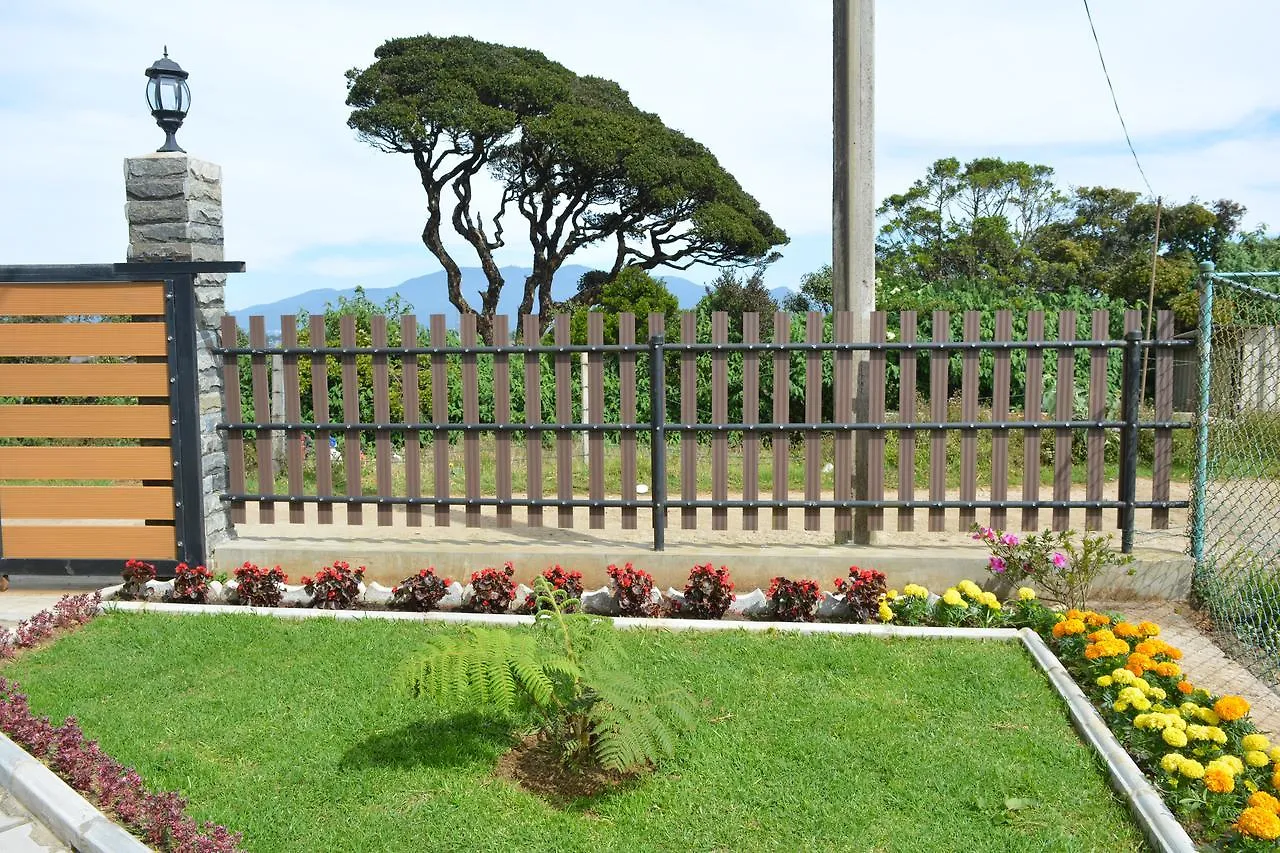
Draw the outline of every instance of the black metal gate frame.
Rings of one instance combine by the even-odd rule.
[[[197,309],[194,293],[195,275],[245,272],[244,262],[135,262],[131,263],[64,265],[0,265],[0,283],[64,283],[71,288],[79,284],[110,282],[163,281],[165,288],[165,315],[170,411],[171,443],[175,513],[175,542],[177,559],[154,561],[159,575],[171,575],[178,562],[201,565],[207,561],[204,522],[197,366]],[[5,558],[3,541],[0,537],[0,572],[11,574],[60,575],[119,575],[123,561],[115,558]]]

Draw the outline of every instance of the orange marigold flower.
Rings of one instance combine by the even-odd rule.
[[[1092,627],[1097,627],[1110,625],[1111,621],[1110,617],[1100,614],[1091,612],[1086,615],[1085,620],[1088,625]]]
[[[1164,677],[1178,677],[1181,673],[1180,667],[1176,663],[1170,662],[1158,662],[1154,669],[1157,675]]]
[[[1248,806],[1262,808],[1266,809],[1274,814],[1280,815],[1280,801],[1274,796],[1264,791],[1259,790],[1251,795],[1248,800]]]
[[[1055,638],[1061,638],[1067,636],[1078,635],[1084,633],[1085,629],[1084,623],[1078,619],[1068,618],[1068,619],[1058,623],[1054,627],[1052,632]]]
[[[1135,652],[1128,657],[1125,668],[1139,676],[1143,675],[1146,671],[1154,668],[1156,664],[1154,660],[1147,655]]]
[[[1280,817],[1267,809],[1256,806],[1251,806],[1244,809],[1234,826],[1241,834],[1264,840],[1274,840],[1280,837]]]
[[[1126,622],[1119,622],[1114,626],[1113,631],[1117,637],[1132,639],[1141,637],[1142,633],[1138,627]]]
[[[1221,767],[1212,767],[1207,769],[1204,778],[1205,785],[1208,790],[1215,793],[1230,793],[1234,791],[1234,779],[1230,772]]]
[[[1227,695],[1219,699],[1213,706],[1214,710],[1223,721],[1234,721],[1240,719],[1250,712],[1250,703],[1242,697],[1234,695]]]
[[[1066,611],[1065,615],[1065,619],[1070,620],[1078,620],[1083,621],[1086,615],[1085,612],[1075,608],[1071,608]]]
[[[1108,641],[1116,639],[1114,634],[1109,630],[1099,630],[1089,634],[1086,638],[1093,643],[1099,643],[1104,641]]]
[[[1188,695],[1196,690],[1194,687],[1189,681],[1183,680],[1177,683],[1177,688],[1183,695]]]
[[[1141,621],[1137,627],[1145,637],[1153,637],[1159,635],[1161,630],[1158,624],[1150,621]]]
[[[1164,644],[1158,640],[1147,639],[1140,642],[1134,647],[1134,651],[1145,655],[1152,656],[1162,653]]]

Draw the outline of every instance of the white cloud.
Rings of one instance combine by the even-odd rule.
[[[357,141],[346,125],[344,70],[371,62],[374,48],[388,37],[421,33],[458,34],[536,48],[573,69],[617,80],[638,103],[708,145],[783,227],[798,236],[823,234],[830,223],[831,11],[829,0],[700,0],[653,0],[649,3],[493,0],[483,4],[406,0],[353,4],[339,0],[222,0],[215,4],[170,4],[162,14],[142,0],[13,0],[0,5],[0,124],[4,131],[0,179],[0,262],[99,262],[124,255],[122,158],[153,149],[162,138],[144,109],[142,71],[165,43],[190,74],[195,108],[178,138],[190,153],[223,165],[228,255],[277,276],[292,271],[303,288],[309,275],[376,274],[364,251],[326,267],[323,249],[365,245],[403,247],[379,269],[423,274],[437,267],[419,243],[423,196],[408,158],[381,154]],[[1142,187],[1122,138],[1080,4],[1002,0],[883,2],[877,6],[878,193],[901,192],[934,158],[992,153],[1053,164],[1064,182]],[[1133,138],[1156,190],[1176,199],[1230,197],[1250,207],[1250,221],[1280,222],[1280,174],[1273,153],[1278,131],[1257,120],[1280,112],[1270,41],[1280,25],[1280,5],[1231,0],[1213,5],[1177,2],[1094,3],[1095,21]],[[596,248],[573,261],[603,263],[608,250]],[[523,263],[525,254],[514,248],[500,254],[501,263]]]

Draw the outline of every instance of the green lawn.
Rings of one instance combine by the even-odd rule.
[[[1099,764],[1070,728],[1064,706],[1020,646],[1004,643],[750,634],[739,632],[672,634],[640,630],[626,636],[648,681],[682,684],[701,700],[699,725],[675,759],[641,784],[559,810],[495,777],[492,769],[520,723],[406,699],[387,676],[435,633],[457,628],[386,622],[285,621],[251,616],[181,617],[110,613],[77,632],[4,668],[29,692],[33,707],[58,719],[73,713],[112,756],[137,767],[151,786],[179,790],[190,798],[192,814],[244,832],[251,851],[609,851],[902,850],[1144,850],[1140,835],[1107,787]]]

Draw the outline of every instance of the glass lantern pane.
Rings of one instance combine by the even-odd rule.
[[[176,108],[180,111],[185,112],[189,111],[191,100],[190,92],[186,79],[178,81],[178,104]]]
[[[171,78],[162,78],[159,92],[161,105],[161,109],[168,111],[173,111],[179,109],[179,92],[178,81]]]
[[[159,94],[159,80],[155,78],[148,79],[146,91],[147,95],[147,101],[150,108],[153,111],[161,109]]]

